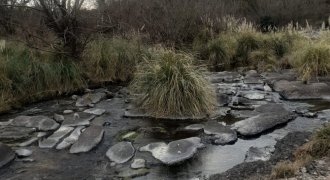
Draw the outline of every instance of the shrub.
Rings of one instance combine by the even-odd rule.
[[[246,66],[250,64],[249,59],[250,53],[256,50],[261,47],[261,43],[262,43],[261,39],[260,34],[255,32],[251,32],[245,33],[243,32],[241,35],[240,33],[237,42],[238,44],[236,50],[235,60],[232,64],[236,67],[241,66]]]
[[[122,39],[116,38],[110,39],[104,38],[100,38],[90,43],[85,52],[84,56],[85,68],[86,68],[88,77],[93,81],[99,82],[108,81],[127,81],[132,78],[136,68],[136,64],[138,63],[142,56],[142,49],[137,41],[130,41]]]
[[[170,50],[160,50],[153,53],[150,59],[139,67],[134,80],[133,81],[132,86],[135,92],[144,94],[138,100],[139,105],[145,110],[156,117],[173,116],[196,116],[211,113],[215,104],[215,94],[207,80],[203,77],[202,72],[192,65],[193,58],[191,55],[183,53],[176,53]]]
[[[275,55],[274,55],[273,51],[266,49],[259,49],[261,50],[257,50],[250,53],[249,58],[249,62],[251,62],[251,65],[252,67],[260,72],[271,71],[277,70],[278,66],[278,62]]]

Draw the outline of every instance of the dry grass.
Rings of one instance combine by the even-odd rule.
[[[152,53],[151,59],[150,59],[139,66],[138,70],[132,84],[132,88],[135,92],[143,94],[138,102],[144,110],[157,117],[176,116],[194,116],[203,115],[211,113],[216,103],[215,100],[215,94],[210,84],[204,77],[201,71],[196,67],[192,65],[193,58],[191,55],[184,53],[176,53],[170,50],[159,50]]]

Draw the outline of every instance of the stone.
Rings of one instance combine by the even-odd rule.
[[[19,116],[15,118],[14,118],[11,124],[13,126],[26,127],[31,128],[35,128],[39,130],[40,131],[48,131],[57,129],[59,126],[59,124],[55,121],[52,119],[45,116]]]
[[[142,169],[133,169],[133,170],[131,169],[123,171],[120,172],[117,176],[118,178],[123,179],[132,179],[138,177],[147,175],[150,171],[151,170],[144,168],[140,168]]]
[[[55,121],[59,122],[57,123],[62,123],[64,120],[64,116],[59,114],[56,114],[55,112],[54,117]]]
[[[38,132],[37,135],[38,138],[41,138],[46,136],[50,133],[44,132]]]
[[[106,118],[102,116],[98,117],[96,117],[93,121],[92,119],[91,125],[104,126],[106,122]]]
[[[107,111],[103,109],[93,108],[89,108],[91,109],[87,109],[83,112],[87,113],[100,116],[101,115],[105,113]]]
[[[8,146],[0,142],[0,168],[4,167],[6,165],[11,162],[15,158],[15,154],[13,150]]]
[[[63,114],[70,114],[74,112],[73,110],[65,110],[64,109]]]
[[[73,131],[73,129],[75,128],[66,126],[62,126],[50,136],[47,138],[43,140],[39,141],[39,147],[42,148],[53,148],[62,138],[68,134]]]
[[[291,120],[295,118],[296,116],[294,113],[287,110],[282,106],[284,105],[276,104],[267,104],[257,108],[255,111],[260,112],[260,113],[254,116],[238,122],[234,123],[232,127],[240,134],[245,136],[249,136],[256,135],[264,131],[272,128],[280,124],[286,123]]]
[[[224,71],[222,72],[212,73],[210,77],[209,76],[209,80],[212,82],[210,83],[231,83],[240,81],[241,77],[241,75],[239,73],[235,72],[230,72]]]
[[[204,125],[202,124],[191,124],[193,125],[189,125],[184,128],[185,130],[189,130],[196,131],[204,129]]]
[[[163,163],[167,165],[171,165],[179,163],[191,158],[196,153],[198,149],[203,147],[205,146],[201,143],[201,139],[198,137],[192,137],[190,138],[173,141],[168,144],[164,143],[165,142],[152,143],[147,145],[140,148],[140,151],[144,151],[151,152],[153,157],[159,160]]]
[[[328,109],[320,111],[317,115],[319,119],[320,118],[322,120],[326,121],[330,121],[330,109]]]
[[[229,113],[231,109],[227,107],[217,107],[209,116],[210,119],[215,120],[221,118],[225,116]]]
[[[284,80],[291,81],[295,81],[298,77],[295,71],[291,69],[292,70],[290,70],[284,69],[286,70],[282,70],[279,72],[266,72],[261,74],[262,77],[264,77],[267,84],[273,85],[276,81]]]
[[[330,85],[329,85],[325,83],[316,83],[304,84],[303,82],[299,81],[290,81],[282,80],[274,83],[274,90],[282,95],[285,99],[290,100],[300,100],[321,99],[328,99],[330,96]]]
[[[70,153],[78,153],[87,152],[91,150],[95,147],[100,143],[102,139],[104,134],[104,130],[103,127],[94,125],[85,129],[85,131],[79,136],[78,141],[73,144],[70,149]]]
[[[33,152],[31,150],[25,149],[19,149],[15,150],[16,155],[21,158],[22,157],[26,157],[31,156]]]
[[[81,134],[82,129],[86,128],[83,126],[79,126],[75,128],[73,132],[60,143],[56,146],[56,150],[57,148],[58,150],[67,148],[76,142]]]
[[[263,82],[263,81],[260,75],[254,70],[251,70],[247,72],[246,71],[244,79],[244,83],[249,84],[262,84]]]
[[[204,128],[204,133],[210,135],[214,135],[213,142],[214,144],[219,145],[224,145],[233,142],[237,140],[237,133],[233,130],[228,127],[221,124],[215,121],[211,121],[207,123],[206,124]]]
[[[64,126],[69,126],[73,127],[80,126],[86,126],[90,125],[90,121],[94,119],[96,116],[91,114],[82,112],[78,112],[73,114],[65,115],[65,118],[62,124]]]
[[[168,116],[158,117],[148,114],[144,112],[142,112],[136,109],[129,109],[131,110],[126,110],[124,113],[124,117],[129,118],[147,118],[163,120],[180,120],[184,121],[189,120],[205,120],[207,117],[207,115],[191,116]]]
[[[269,160],[272,154],[275,150],[275,148],[274,147],[267,146],[265,147],[260,148],[258,147],[250,147],[248,151],[245,156],[245,162],[252,162],[262,160],[260,161],[265,161]]]
[[[30,145],[38,141],[39,138],[35,137],[32,138],[17,145],[20,147],[25,147]]]
[[[10,121],[0,122],[0,126],[7,126],[11,124],[13,120],[13,119],[8,120]]]
[[[91,105],[89,104],[94,104],[99,102],[100,101],[107,96],[106,95],[104,92],[98,92],[96,93],[90,93],[86,94],[80,98],[77,99],[76,104],[77,107],[83,107]]]
[[[138,133],[134,131],[131,131],[127,133],[122,136],[121,139],[124,140],[131,141],[135,139],[138,135]]]
[[[123,141],[125,142],[120,142],[114,145],[106,152],[106,156],[112,161],[118,164],[121,164],[126,162],[131,159],[134,155],[135,154],[135,150],[131,142],[127,142]]]
[[[265,99],[265,94],[257,92],[248,92],[250,93],[246,93],[242,96],[245,98],[252,100],[261,100]]]
[[[217,94],[217,101],[219,106],[225,106],[229,104],[231,100],[230,96],[229,96],[225,94]]]
[[[0,141],[3,142],[11,142],[22,141],[30,138],[32,134],[33,133],[35,132],[35,128],[18,127],[8,126],[0,126]]]
[[[144,168],[146,167],[146,161],[143,159],[134,159],[131,165],[132,170],[133,169],[137,169]]]

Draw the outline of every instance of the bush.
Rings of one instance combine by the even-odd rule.
[[[260,72],[271,71],[277,70],[278,66],[278,62],[275,55],[274,55],[273,51],[266,49],[259,49],[261,50],[257,50],[250,53],[249,58],[249,62],[251,62],[251,65],[252,67]]]
[[[132,86],[135,92],[144,94],[138,100],[139,105],[145,110],[156,117],[175,116],[196,116],[211,113],[215,104],[215,94],[207,80],[203,77],[202,72],[192,65],[193,58],[191,55],[183,53],[176,53],[170,50],[160,50],[153,53],[150,59],[139,67],[134,80],[133,81]]]
[[[262,44],[261,38],[259,33],[255,32],[247,32],[249,33],[245,33],[239,34],[239,36],[237,42],[238,44],[236,50],[235,60],[233,63],[234,67],[242,66],[246,66],[250,64],[249,59],[250,53],[256,50],[261,47],[261,42]]]
[[[85,52],[84,57],[84,62],[88,77],[93,81],[97,82],[110,81],[127,81],[132,79],[134,73],[136,68],[137,63],[141,60],[142,56],[142,49],[137,41],[130,41],[122,39],[116,38],[110,39],[104,38],[100,38],[90,43]]]

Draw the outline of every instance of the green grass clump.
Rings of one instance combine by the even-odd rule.
[[[251,32],[249,33],[244,33],[238,34],[239,36],[237,40],[238,45],[237,45],[235,57],[233,58],[235,58],[233,63],[234,67],[245,66],[251,65],[250,64],[250,53],[260,48],[262,43],[261,35],[259,33],[255,32]]]
[[[183,53],[176,53],[170,50],[160,50],[153,52],[150,59],[139,67],[132,84],[132,88],[138,93],[142,93],[142,97],[137,100],[140,106],[145,110],[156,117],[177,116],[197,116],[211,113],[216,103],[215,100],[215,94],[210,84],[204,77],[201,71],[192,65],[193,58],[191,55]]]
[[[84,61],[87,72],[88,77],[93,81],[97,82],[110,81],[126,81],[131,80],[135,71],[137,63],[141,60],[142,54],[142,49],[137,41],[130,41],[118,38],[106,39],[108,38],[100,38],[96,40],[91,42],[90,42],[84,54]]]
[[[268,49],[261,49],[251,52],[249,55],[249,60],[250,64],[253,68],[254,69],[260,72],[271,71],[277,70],[278,66],[278,62],[275,55],[274,56],[274,52]]]

